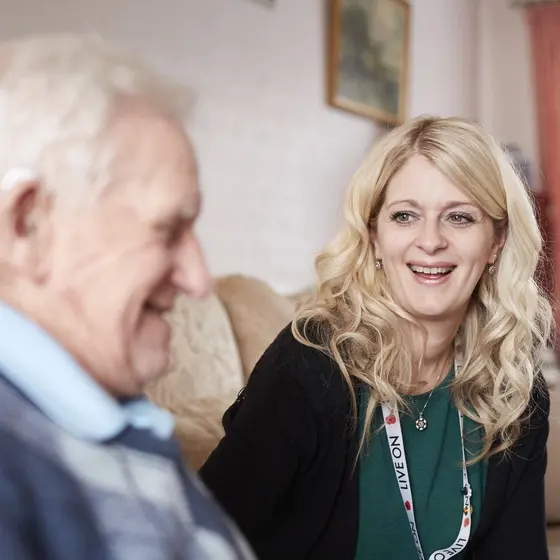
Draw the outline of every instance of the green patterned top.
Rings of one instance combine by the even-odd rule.
[[[420,539],[426,560],[435,550],[448,547],[455,541],[460,528],[463,506],[460,432],[457,408],[452,404],[449,386],[453,373],[453,367],[446,380],[435,389],[424,413],[429,427],[424,431],[417,431],[415,422],[430,393],[408,397],[413,415],[405,411],[400,414],[402,430],[414,503],[415,517]],[[385,430],[377,431],[383,424],[381,406],[374,417],[373,437],[360,459],[360,498],[359,531],[356,560],[396,559],[401,560],[414,560],[418,558],[392,464]],[[473,508],[471,536],[479,519],[484,496],[487,465],[485,460],[468,467],[468,474],[473,493],[471,503]],[[481,430],[477,424],[465,417],[464,424],[467,460],[479,451],[481,444]],[[367,399],[365,392],[360,399],[360,429],[363,430]],[[459,560],[464,559],[464,551],[453,558]]]

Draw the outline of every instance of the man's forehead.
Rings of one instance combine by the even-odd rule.
[[[165,174],[167,179],[164,184],[156,182],[155,189],[151,189],[152,194],[169,205],[168,212],[186,220],[194,220],[200,212],[202,202],[202,198],[198,183],[198,175],[196,161],[192,151],[188,167],[182,169],[182,173],[178,175],[173,174],[169,175]]]
[[[138,170],[149,171],[156,164],[162,162],[171,163],[178,168],[182,167],[186,173],[197,175],[196,159],[192,145],[181,123],[156,112],[148,107],[133,105],[126,110],[122,110],[113,120],[107,130],[107,138],[115,151],[115,159],[119,161],[121,165],[134,165]]]
[[[150,215],[157,214],[161,220],[182,218],[192,221],[198,214],[201,206],[200,193],[198,189],[198,168],[194,151],[189,138],[179,124],[159,115],[140,109],[123,113],[116,122],[111,139],[116,149],[114,176],[118,196],[126,197],[144,214]]]

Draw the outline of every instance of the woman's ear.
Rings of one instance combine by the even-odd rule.
[[[374,253],[375,256],[378,256],[378,248],[377,237],[375,229],[374,224],[370,224],[369,227],[369,236],[370,240]]]
[[[505,230],[503,230],[503,233],[501,232],[497,234],[492,245],[490,249],[490,254],[487,259],[488,271],[491,275],[495,274],[498,260],[500,252],[504,245],[505,241]]]
[[[491,249],[491,255],[497,255],[503,247],[505,243],[507,235],[507,223],[503,223],[498,225],[496,229],[494,242]]]

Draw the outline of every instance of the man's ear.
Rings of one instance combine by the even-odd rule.
[[[0,245],[2,253],[10,262],[12,266],[36,277],[41,267],[39,262],[44,253],[46,230],[51,209],[51,200],[38,180],[27,179],[13,184],[9,190],[0,193]]]

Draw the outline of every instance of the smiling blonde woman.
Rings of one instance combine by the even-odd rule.
[[[203,479],[244,531],[262,560],[282,559],[353,560],[390,558],[412,559],[547,559],[543,488],[548,430],[548,395],[537,360],[549,336],[552,312],[534,279],[542,244],[529,194],[501,147],[481,128],[464,120],[419,117],[392,131],[378,143],[352,180],[345,206],[346,228],[317,258],[318,285],[313,299],[278,337],[258,363],[243,394],[225,415],[226,435],[201,471]]]

